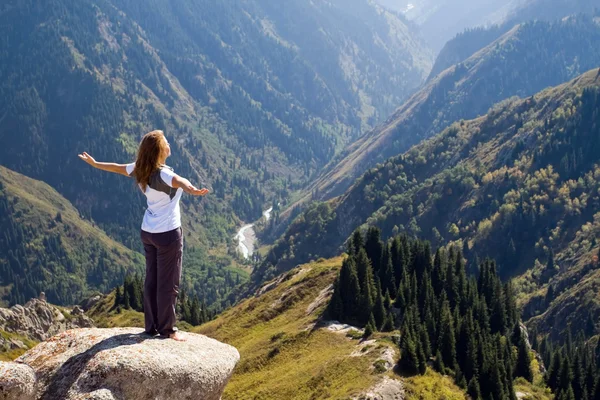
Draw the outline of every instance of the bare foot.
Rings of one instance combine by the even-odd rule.
[[[187,339],[183,337],[182,336],[179,332],[174,332],[169,335],[169,338],[174,340],[184,342],[182,341],[187,341]]]

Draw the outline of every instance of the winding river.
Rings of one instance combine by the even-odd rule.
[[[254,250],[254,245],[256,240],[256,236],[253,227],[255,223],[245,225],[239,230],[234,239],[238,241],[238,251],[247,259],[253,254]],[[273,206],[267,210],[263,212],[263,217],[267,222],[271,217]]]

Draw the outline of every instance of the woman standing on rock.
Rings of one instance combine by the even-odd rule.
[[[208,189],[198,189],[187,180],[174,173],[172,168],[165,165],[165,161],[171,154],[170,146],[162,131],[156,130],[147,134],[142,138],[135,163],[121,164],[98,162],[86,152],[79,154],[80,158],[94,167],[106,171],[134,177],[138,185],[147,198],[147,207],[141,227],[141,239],[144,246],[146,261],[146,274],[144,288],[145,333],[152,335],[158,334],[177,340],[184,340],[177,334],[176,321],[176,305],[182,269],[183,237],[182,233],[179,201],[183,192],[202,197],[208,193]]]

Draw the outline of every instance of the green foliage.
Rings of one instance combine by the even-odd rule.
[[[132,276],[128,274],[124,279],[123,285],[116,288],[114,301],[112,309],[131,309],[138,312],[144,312],[144,299],[143,295],[144,279],[139,275]],[[204,302],[200,302],[196,296],[190,298],[183,288],[178,297],[177,311],[181,320],[187,322],[193,326],[197,326],[214,319],[216,312],[210,311]]]
[[[112,240],[93,224],[80,218],[79,212],[65,199],[47,185],[23,176],[0,166],[0,230],[4,232],[0,236],[0,287],[9,287],[9,291],[3,291],[4,300],[11,304],[22,304],[44,291],[49,302],[56,304],[74,304],[96,291],[108,292],[122,280],[126,274],[141,270],[143,261],[141,256]]]
[[[478,279],[466,276],[466,264],[461,251],[452,247],[448,250],[441,248],[432,256],[429,243],[410,239],[405,235],[394,237],[384,242],[376,233],[371,241],[362,241],[359,234],[354,233],[351,246],[351,254],[345,259],[336,282],[329,307],[330,312],[336,311],[335,317],[343,322],[366,324],[365,335],[369,335],[380,325],[385,332],[396,328],[395,323],[378,325],[378,317],[398,314],[402,317],[397,321],[401,331],[399,368],[407,374],[426,374],[429,360],[435,354],[434,366],[438,372],[452,374],[457,385],[483,398],[498,393],[510,399],[515,398],[513,386],[513,369],[521,376],[534,380],[521,365],[525,362],[529,369],[531,361],[524,339],[520,333],[512,334],[512,327],[519,326],[514,294],[511,283],[502,284],[493,261],[487,260],[481,264]],[[399,282],[396,298],[388,302],[395,309],[385,314],[385,303],[380,289],[385,281],[379,273],[391,260],[404,263],[400,269],[393,266],[392,271],[397,271]],[[342,305],[356,301],[357,283],[351,277],[357,275],[362,299],[368,299],[368,282],[374,281],[375,302],[359,301],[357,306],[348,309]],[[513,347],[520,348],[517,360],[513,357]],[[368,256],[368,247],[382,249],[370,252],[375,261]],[[371,264],[379,266],[379,270],[371,269]],[[355,275],[354,266],[360,266]],[[520,352],[524,347],[525,355]]]
[[[327,255],[343,246],[355,227],[377,226],[386,239],[401,228],[408,233],[443,244],[450,241],[459,247],[469,262],[465,267],[468,272],[477,273],[482,255],[488,255],[497,261],[497,273],[504,278],[522,274],[511,289],[524,305],[524,319],[540,316],[534,323],[552,331],[556,339],[571,324],[573,331],[585,329],[587,337],[599,333],[595,322],[599,303],[594,289],[600,280],[598,261],[593,258],[598,252],[597,238],[600,233],[599,169],[596,155],[600,152],[597,118],[600,108],[600,76],[597,69],[588,72],[575,80],[525,99],[511,99],[495,106],[481,119],[456,123],[431,140],[422,143],[401,156],[393,158],[365,173],[346,195],[329,203],[332,217],[318,231],[319,243],[326,243],[320,255]],[[488,316],[493,329],[505,325],[503,314],[515,313],[499,300]],[[446,270],[434,269],[430,278],[435,289],[445,278]],[[392,260],[397,285],[405,262]],[[447,295],[452,307],[458,284],[453,283]],[[577,298],[578,307],[566,309],[566,297]],[[485,298],[488,304],[494,292],[501,297],[499,288],[490,288],[491,297]],[[398,304],[408,301],[402,293],[395,297]],[[307,248],[317,248],[316,244],[304,243]],[[441,239],[435,237],[433,228],[441,235]],[[302,260],[304,256],[296,252],[296,259]],[[564,293],[560,301],[553,301]],[[574,282],[583,282],[576,288]]]

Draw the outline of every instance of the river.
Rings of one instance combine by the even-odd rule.
[[[238,241],[238,251],[247,259],[253,254],[256,237],[253,227],[254,223],[245,225],[239,230],[234,239]],[[263,212],[263,217],[267,222],[271,217],[273,207]]]

